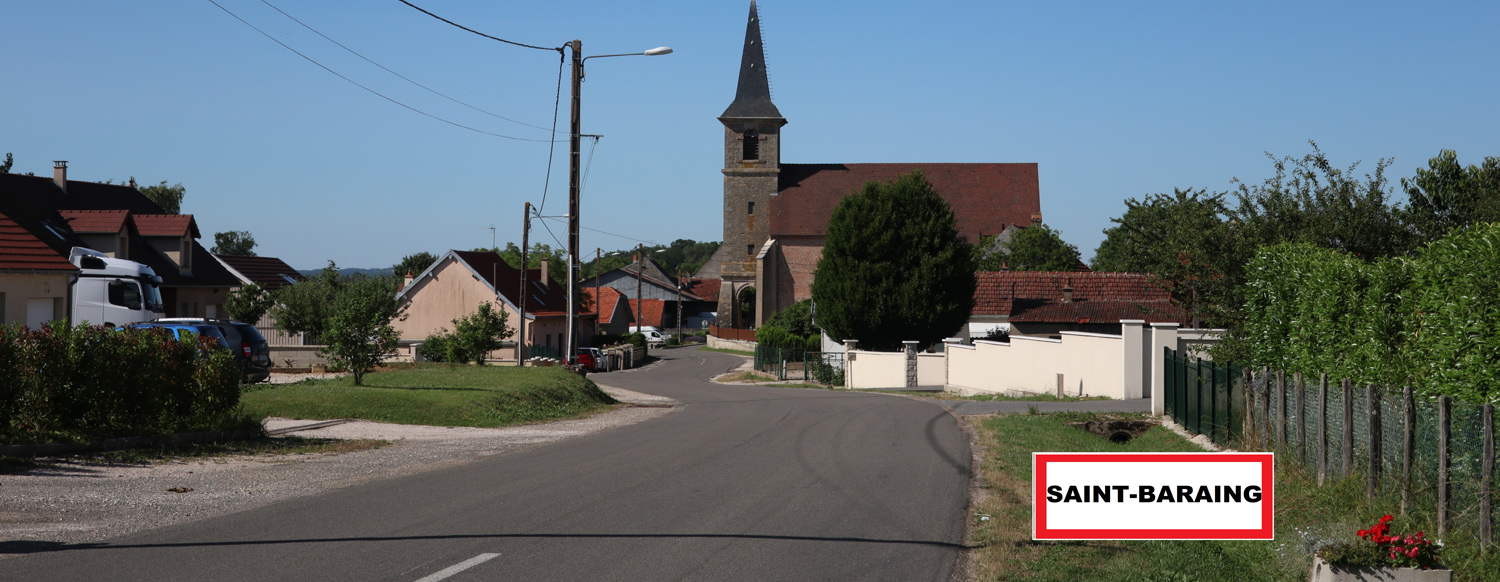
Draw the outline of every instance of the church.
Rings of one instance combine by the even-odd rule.
[[[974,243],[983,235],[996,235],[1009,228],[1040,223],[1038,172],[1036,163],[782,163],[780,157],[782,129],[789,123],[772,101],[757,6],[751,1],[735,99],[718,119],[724,125],[723,208],[723,243],[712,259],[697,273],[700,278],[720,278],[718,324],[740,328],[758,327],[778,311],[811,296],[810,288],[826,237],[828,221],[839,202],[869,181],[887,182],[918,169],[952,207],[960,233]]]

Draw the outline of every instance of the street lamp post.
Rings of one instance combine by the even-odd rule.
[[[581,56],[581,40],[576,39],[569,43],[573,55],[571,84],[572,90],[570,136],[569,204],[568,217],[569,226],[568,241],[568,257],[567,320],[563,362],[571,365],[576,359],[576,330],[577,302],[576,297],[579,275],[579,198],[580,176],[579,172],[581,125],[580,119],[581,105],[581,85],[584,75],[584,61],[590,58],[597,58],[640,55],[653,56],[669,54],[673,52],[669,47],[659,47],[639,53],[596,55],[585,57]]]

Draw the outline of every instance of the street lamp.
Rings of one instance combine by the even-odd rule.
[[[581,56],[581,40],[574,39],[570,44],[573,56],[571,85],[572,89],[570,139],[568,264],[568,284],[567,327],[563,362],[571,364],[576,360],[575,338],[576,312],[576,296],[579,274],[579,251],[578,247],[579,227],[580,148],[581,128],[580,120],[581,104],[581,84],[584,74],[583,64],[586,59],[625,56],[656,56],[673,53],[672,48],[658,47],[638,53]]]

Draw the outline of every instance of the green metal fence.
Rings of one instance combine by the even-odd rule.
[[[1192,357],[1165,347],[1165,411],[1175,422],[1192,432],[1209,436],[1216,445],[1228,446],[1240,437],[1244,425],[1246,396],[1242,368],[1231,364],[1222,365]]]
[[[555,347],[547,346],[530,346],[525,349],[529,358],[543,358],[560,359],[560,349]]]
[[[822,352],[804,349],[757,346],[754,359],[754,368],[758,371],[775,375],[780,380],[793,380],[810,381],[835,386],[842,386],[844,382],[844,354],[833,352]]]

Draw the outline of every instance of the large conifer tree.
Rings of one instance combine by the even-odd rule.
[[[974,304],[976,262],[971,245],[961,238],[950,207],[918,170],[889,183],[867,182],[859,192],[845,198],[833,212],[812,289],[817,323],[835,340],[856,339],[864,349],[889,351],[899,349],[903,340],[915,340],[926,346],[956,334],[969,318]]]

